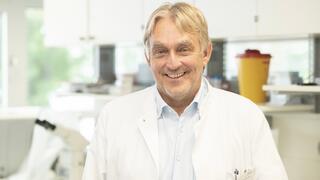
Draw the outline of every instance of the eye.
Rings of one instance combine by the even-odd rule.
[[[152,51],[152,55],[156,58],[160,58],[166,55],[168,51],[167,49],[163,48],[159,48],[155,49]]]
[[[192,48],[185,46],[181,47],[180,46],[177,50],[177,54],[178,53],[181,55],[188,55],[192,52]]]
[[[181,48],[177,51],[184,52],[185,52],[189,50],[188,48],[184,47],[185,48]]]

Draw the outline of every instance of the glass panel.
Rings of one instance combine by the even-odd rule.
[[[236,77],[238,72],[238,64],[236,56],[238,54],[244,53],[245,49],[258,49],[262,53],[267,53],[272,55],[269,71],[269,77],[291,72],[298,72],[300,77],[302,78],[304,82],[309,82],[313,73],[312,60],[311,52],[312,50],[311,40],[308,38],[300,38],[296,39],[272,40],[249,41],[226,42],[225,67],[225,74],[228,80],[232,78],[232,77]]]
[[[5,89],[7,85],[5,84],[7,84],[5,80],[6,77],[4,73],[6,72],[4,64],[7,62],[5,60],[6,56],[5,49],[6,37],[3,36],[6,36],[5,31],[6,25],[5,14],[1,12],[0,13],[0,107],[6,106],[4,105],[6,104],[5,101],[6,101],[5,96]]]
[[[93,54],[93,47],[89,44],[78,47],[63,48],[51,47],[46,47],[44,44],[44,35],[42,31],[43,27],[43,12],[39,9],[29,9],[26,11],[27,23],[27,42],[28,68],[29,94],[28,101],[30,105],[48,105],[48,95],[61,86],[63,82],[90,82],[94,81]]]
[[[118,44],[116,45],[115,54],[115,68],[116,74],[133,74],[138,72],[138,68],[140,63],[146,63],[144,55],[144,52],[143,45],[132,43],[125,43],[127,44],[121,43],[123,44]]]

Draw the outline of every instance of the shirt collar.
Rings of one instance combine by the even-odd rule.
[[[202,77],[201,84],[199,89],[196,95],[193,100],[186,108],[190,107],[191,105],[195,104],[197,109],[200,107],[201,107],[201,102],[202,104],[208,92],[208,85],[204,78],[205,77]],[[169,107],[169,106],[162,98],[158,91],[157,87],[155,86],[154,90],[156,106],[157,108],[157,117],[160,118],[162,114],[165,107]]]

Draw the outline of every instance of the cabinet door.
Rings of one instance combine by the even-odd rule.
[[[319,21],[320,17],[320,13],[319,9],[320,5],[320,0],[259,0],[258,7],[259,20],[258,25],[258,35],[295,35],[311,33],[320,33],[320,25]]]
[[[279,152],[282,158],[290,180],[300,180],[304,179],[313,180],[320,180],[320,133],[319,129],[320,125],[320,115],[315,113],[310,113],[302,112],[298,113],[293,112],[289,113],[276,113],[272,114],[272,127],[279,129]]]
[[[209,32],[210,38],[222,38],[243,37],[252,36],[256,35],[256,25],[254,19],[256,12],[255,4],[256,0],[223,0],[225,1],[217,0],[196,0],[196,6],[200,8],[203,12],[208,23]]]
[[[108,44],[122,42],[142,42],[143,26],[143,11],[142,13],[143,1],[141,0],[91,0],[90,6],[90,31],[94,37],[94,42],[100,44]]]
[[[44,0],[44,21],[45,41],[46,45],[53,46],[62,46],[76,44],[80,42],[86,34],[86,0]]]
[[[192,4],[194,4],[194,0],[143,0],[144,2],[143,6],[144,16],[144,23],[146,24],[153,11],[160,6],[165,3],[169,2],[173,3],[178,2],[186,2]]]

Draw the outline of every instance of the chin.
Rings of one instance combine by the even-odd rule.
[[[185,94],[188,94],[184,91],[167,91],[167,93],[172,99],[179,100],[183,100],[187,95]]]

